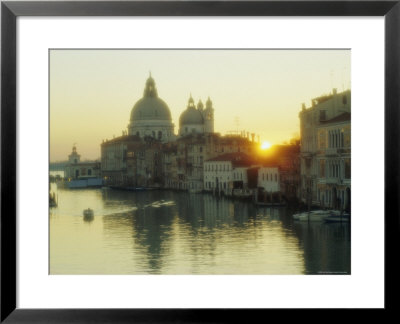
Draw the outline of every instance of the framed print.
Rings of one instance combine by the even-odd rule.
[[[391,294],[396,281],[390,248],[398,242],[398,183],[399,1],[209,1],[128,1],[124,2],[4,1],[1,7],[2,40],[1,173],[1,320],[7,322],[232,322],[239,315],[260,316],[270,309],[393,309]]]

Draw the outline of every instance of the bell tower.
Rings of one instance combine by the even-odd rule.
[[[214,133],[214,109],[212,103],[212,102],[208,96],[208,100],[206,102],[206,107],[203,111],[203,115],[205,122],[205,133]]]
[[[80,156],[77,152],[76,146],[76,142],[75,144],[74,142],[71,154],[69,156],[69,163],[72,164],[76,164],[80,162]]]

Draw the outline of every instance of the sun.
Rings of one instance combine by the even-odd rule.
[[[263,150],[266,150],[270,148],[271,146],[271,144],[269,142],[265,141],[264,141],[261,146],[262,151]]]

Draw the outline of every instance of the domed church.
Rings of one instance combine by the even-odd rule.
[[[199,102],[196,109],[192,96],[190,96],[186,110],[181,114],[179,121],[179,136],[185,136],[191,134],[214,133],[214,110],[210,98],[208,98],[205,110],[201,99]]]
[[[168,106],[158,95],[154,80],[151,76],[147,79],[144,91],[143,98],[136,102],[136,103],[132,109],[130,117],[130,122],[128,126],[128,135],[136,135],[142,138],[147,137],[152,137],[166,143],[175,139],[174,130],[174,125],[172,121],[170,110]]]

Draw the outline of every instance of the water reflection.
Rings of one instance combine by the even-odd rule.
[[[320,224],[294,223],[291,216],[293,212],[286,208],[258,208],[249,203],[224,199],[218,199],[210,195],[165,191],[132,192],[105,189],[101,190],[81,190],[77,191],[59,190],[60,203],[57,209],[51,211],[50,222],[51,242],[50,255],[51,273],[166,274],[294,274],[350,271],[350,230],[339,224]],[[95,217],[90,221],[83,221],[82,210],[88,206],[95,210]],[[85,245],[89,248],[79,250],[75,247]],[[89,241],[98,248],[90,249]],[[65,241],[67,236],[76,243]],[[91,228],[81,228],[86,223]]]

